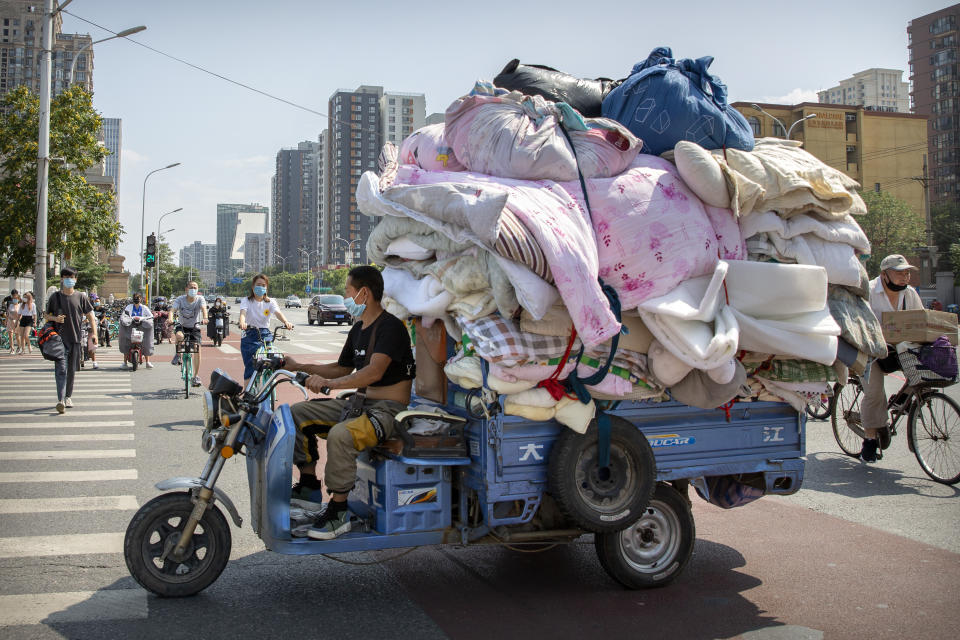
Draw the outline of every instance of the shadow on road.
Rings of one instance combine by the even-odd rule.
[[[939,484],[936,494],[925,490],[927,483],[915,483],[916,478],[926,478],[917,466],[917,476],[907,475],[898,470],[884,467],[878,464],[866,465],[856,459],[841,453],[823,452],[808,455],[806,459],[803,486],[803,490],[830,493],[853,498],[863,498],[881,495],[919,495],[950,500],[960,495],[960,489]]]

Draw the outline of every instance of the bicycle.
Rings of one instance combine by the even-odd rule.
[[[813,418],[819,420],[825,420],[830,416],[831,406],[831,397],[827,394],[820,394],[818,398],[807,403],[805,410],[808,415]]]
[[[193,354],[200,352],[200,339],[195,337],[195,333],[192,330],[184,331],[184,337],[183,341],[177,343],[175,348],[176,354],[180,357],[181,377],[184,383],[185,398],[189,399],[193,378]],[[174,333],[183,331],[183,327],[177,323],[174,327]]]
[[[256,331],[260,340],[260,344],[253,356],[254,361],[264,360],[268,359],[272,356],[283,356],[282,352],[273,345],[278,338],[282,339],[279,333],[287,331],[286,327],[282,325],[278,325],[273,331],[272,336],[268,333],[265,337],[257,328],[248,327],[245,331]],[[257,393],[261,386],[265,384],[270,377],[270,372],[265,369],[257,373],[254,378],[251,388],[251,393]],[[275,390],[271,392],[270,398],[271,410],[275,409],[276,401],[276,393]]]
[[[887,410],[891,417],[891,424],[878,430],[880,447],[876,456],[882,460],[882,451],[888,448],[897,431],[897,426],[902,416],[907,416],[908,449],[913,453],[924,472],[936,482],[952,485],[960,481],[960,406],[952,399],[936,389],[953,383],[929,382],[911,384],[909,375],[900,390],[888,399]],[[843,452],[851,456],[859,456],[865,433],[862,426],[860,406],[863,394],[863,386],[859,376],[850,374],[847,385],[836,384],[830,406],[831,423],[835,439]]]

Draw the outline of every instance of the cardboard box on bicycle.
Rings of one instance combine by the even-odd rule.
[[[921,343],[931,343],[944,334],[953,345],[958,345],[958,322],[956,314],[941,311],[927,310],[904,310],[906,311],[883,312],[881,320],[882,331],[886,342],[893,344],[905,341]]]

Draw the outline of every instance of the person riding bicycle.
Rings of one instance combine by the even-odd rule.
[[[300,478],[291,495],[292,504],[309,507],[322,500],[321,483],[317,476],[318,436],[326,439],[327,462],[324,471],[326,486],[332,497],[326,509],[308,532],[309,537],[322,540],[331,539],[351,529],[346,499],[357,479],[357,455],[393,436],[394,417],[408,407],[416,371],[409,334],[403,321],[384,310],[381,304],[384,284],[380,271],[373,266],[358,266],[349,271],[345,289],[347,310],[358,320],[351,329],[337,362],[318,365],[302,363],[287,355],[284,364],[285,369],[311,374],[304,385],[311,391],[322,394],[327,389],[365,389],[365,394],[348,399],[326,398],[297,403],[290,408],[297,432],[294,448],[294,464],[300,469]]]
[[[123,321],[121,325],[118,342],[120,351],[125,358],[121,368],[126,369],[128,365],[128,358],[132,329],[142,330],[143,334],[141,346],[141,351],[146,368],[154,368],[149,358],[153,353],[153,335],[152,328],[146,329],[131,324],[127,326]],[[152,319],[153,315],[148,306],[144,304],[141,294],[135,293],[133,297],[133,302],[125,307],[122,315],[131,318]]]
[[[198,295],[198,285],[194,280],[186,285],[185,294],[176,298],[171,305],[171,311],[175,323],[179,314],[179,323],[175,337],[178,346],[187,336],[198,345],[202,342],[202,333],[200,328],[207,320],[207,309],[206,302],[203,296]],[[199,387],[202,383],[199,375],[200,361],[200,352],[198,349],[192,360],[193,375],[192,386]],[[170,363],[178,367],[182,361],[178,352]]]
[[[208,316],[210,320],[207,326],[207,337],[214,341],[217,337],[218,321],[221,321],[222,337],[226,338],[229,333],[229,312],[221,296],[217,296],[213,305],[208,312]]]
[[[914,288],[909,286],[911,270],[918,270],[901,255],[893,254],[885,257],[880,264],[881,274],[870,282],[870,305],[878,320],[882,318],[882,313],[903,310],[916,310],[923,309],[922,299]],[[879,444],[878,437],[879,431],[887,425],[888,418],[887,407],[888,403],[884,385],[885,373],[876,359],[870,366],[869,375],[864,378],[864,392],[861,407],[861,416],[865,437],[859,457],[861,461],[868,463],[876,463]],[[891,348],[891,354],[896,353]]]
[[[287,320],[275,299],[267,297],[269,278],[262,273],[257,275],[252,279],[248,296],[241,302],[238,326],[242,333],[241,344],[241,355],[244,366],[244,384],[245,386],[254,373],[253,357],[262,340],[271,336],[269,326],[271,316],[275,316],[288,329],[292,329],[294,325]]]

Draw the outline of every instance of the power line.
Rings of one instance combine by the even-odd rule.
[[[331,118],[329,115],[278,96],[228,77],[167,53],[126,36],[125,40],[194,69],[279,102],[321,117],[330,119],[335,123],[370,133],[378,134],[379,131],[349,122]],[[65,10],[60,11],[81,21],[96,27],[114,35],[118,35],[115,31]]]

